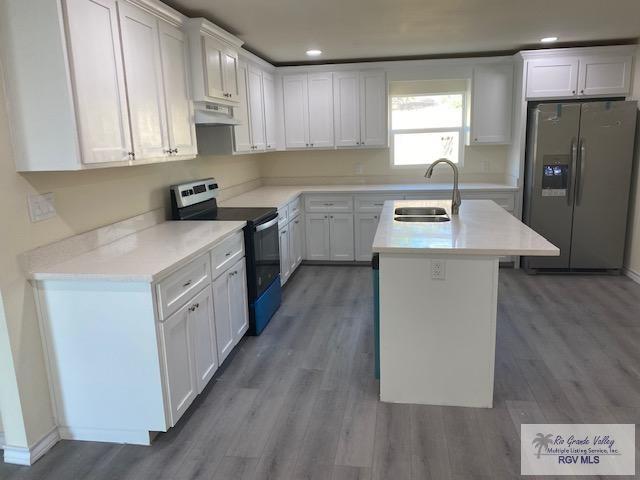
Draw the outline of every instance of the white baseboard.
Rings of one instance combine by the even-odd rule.
[[[151,437],[149,431],[100,429],[88,428],[66,427],[58,427],[60,438],[67,440],[96,441],[100,442],[119,443],[132,444],[148,446],[151,444]]]
[[[14,447],[9,445],[5,445],[4,450],[4,459],[5,463],[24,465],[30,466],[50,450],[60,439],[57,428],[55,427],[37,442],[29,448],[21,447]]]
[[[635,271],[628,268],[624,268],[623,270],[625,275],[632,279],[636,283],[640,284],[640,273]]]

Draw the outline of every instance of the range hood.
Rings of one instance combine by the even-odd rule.
[[[194,102],[195,123],[198,125],[236,125],[240,124],[240,121],[234,117],[234,111],[233,107],[209,102]]]

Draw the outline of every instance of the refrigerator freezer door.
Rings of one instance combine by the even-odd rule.
[[[637,111],[636,102],[615,101],[586,103],[582,105],[578,165],[577,169],[571,256],[570,267],[577,269],[618,269],[622,267],[624,250]]]
[[[525,209],[525,219],[528,225],[560,249],[560,257],[525,257],[524,262],[525,268],[568,268],[570,258],[575,168],[580,118],[580,104],[570,103],[566,104],[539,104],[530,113],[528,138]]]

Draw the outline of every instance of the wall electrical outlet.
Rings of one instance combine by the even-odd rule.
[[[31,222],[37,222],[51,218],[56,216],[56,212],[54,202],[54,194],[50,192],[41,195],[35,194],[29,194],[28,197],[29,213]]]
[[[431,273],[432,279],[437,280],[445,280],[446,276],[446,264],[445,260],[435,260],[435,259],[431,261]]]

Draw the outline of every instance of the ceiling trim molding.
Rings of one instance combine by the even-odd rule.
[[[217,38],[239,49],[244,43],[244,41],[211,22],[205,18],[199,17],[201,18],[192,18],[185,21],[190,28],[198,28],[203,33],[205,33]]]

